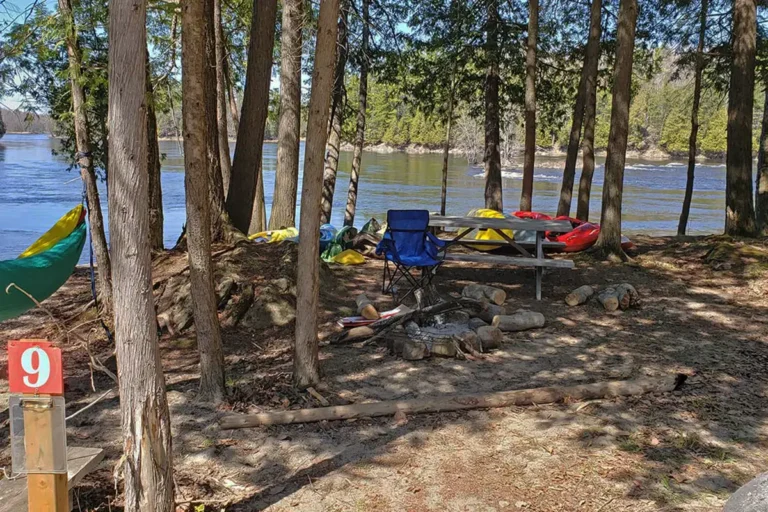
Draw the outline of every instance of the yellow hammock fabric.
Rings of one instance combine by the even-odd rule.
[[[505,215],[497,211],[489,209],[473,209],[468,214],[469,217],[489,218],[505,218]],[[475,240],[503,240],[503,237],[495,231],[490,229],[486,230],[479,230],[475,232],[474,237]],[[490,245],[488,246],[476,246],[472,248],[482,251],[491,251],[499,247],[494,245]],[[510,239],[514,239],[514,232],[510,230],[502,230]]]
[[[357,265],[365,263],[365,257],[357,251],[351,249],[347,249],[333,257],[332,262],[345,265]]]
[[[19,258],[26,258],[40,253],[50,249],[62,240],[70,235],[81,221],[84,208],[82,204],[72,209],[58,220],[55,225],[51,228],[23,252],[19,256]]]
[[[270,231],[265,231],[252,234],[248,236],[249,240],[256,240],[260,238],[267,239],[267,243],[272,243],[285,240],[291,238],[298,236],[299,232],[297,228],[293,227],[283,229]]]

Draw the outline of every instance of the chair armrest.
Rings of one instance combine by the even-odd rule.
[[[437,260],[443,260],[445,257],[446,250],[450,244],[449,241],[440,239],[431,232],[426,232],[425,242],[425,248],[428,254],[433,258]]]
[[[430,232],[426,232],[427,238],[430,241],[436,246],[439,248],[446,248],[450,241],[441,239],[432,233]]]

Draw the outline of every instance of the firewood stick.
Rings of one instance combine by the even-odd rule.
[[[220,428],[225,429],[247,428],[268,425],[315,422],[327,420],[341,420],[362,417],[372,417],[392,415],[397,412],[412,414],[514,406],[537,405],[560,402],[567,399],[586,400],[643,394],[654,392],[669,392],[679,388],[686,381],[686,375],[679,374],[658,379],[649,378],[625,381],[610,381],[584,385],[548,387],[465,395],[451,395],[399,401],[390,401],[319,408],[225,416],[220,421]]]

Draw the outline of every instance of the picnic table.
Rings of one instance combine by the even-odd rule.
[[[430,215],[429,226],[441,228],[446,231],[456,232],[456,236],[448,240],[449,246],[462,245],[471,247],[484,246],[508,247],[516,251],[520,256],[509,256],[485,253],[463,254],[446,252],[445,261],[460,261],[531,267],[535,268],[536,286],[536,299],[541,301],[541,287],[544,268],[574,268],[574,261],[544,258],[544,248],[561,248],[566,245],[546,240],[545,232],[565,233],[573,229],[570,221],[524,219],[516,218],[489,218]],[[471,232],[490,230],[500,235],[501,240],[471,240],[466,238]],[[521,231],[535,232],[535,241],[526,243],[514,240],[506,231]]]

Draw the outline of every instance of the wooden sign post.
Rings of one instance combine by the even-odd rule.
[[[28,485],[28,511],[33,512],[69,512],[66,458],[66,432],[63,419],[63,386],[61,350],[42,340],[20,340],[8,342],[9,391],[13,394],[19,394],[23,419],[24,443],[24,467],[14,470],[21,473],[26,472]]]

